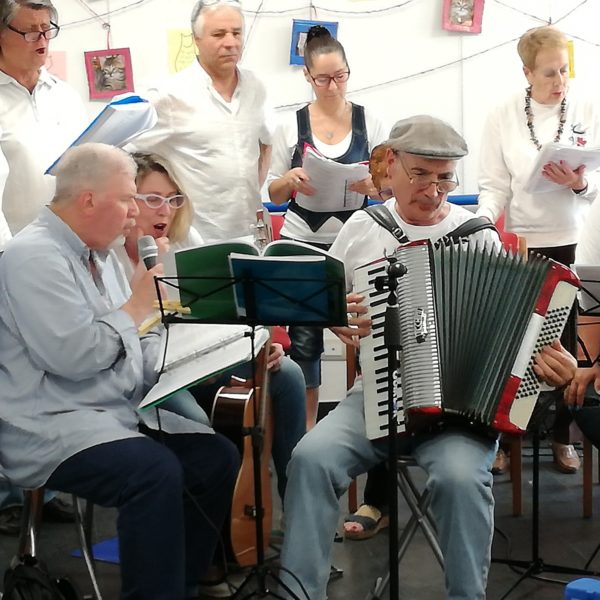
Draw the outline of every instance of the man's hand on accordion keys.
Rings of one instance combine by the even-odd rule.
[[[536,357],[533,368],[538,377],[543,381],[548,384],[555,387],[559,387],[570,383],[574,376],[577,368],[577,361],[562,345],[559,340],[555,340],[549,345],[544,347]]]
[[[346,297],[347,302],[348,326],[338,327],[332,327],[331,331],[341,339],[345,344],[357,347],[359,346],[359,338],[369,335],[371,328],[371,319],[362,315],[366,315],[368,308],[362,304],[364,296],[354,293],[349,293]]]

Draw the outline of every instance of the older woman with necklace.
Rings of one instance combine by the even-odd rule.
[[[316,212],[300,206],[293,199],[297,192],[311,196],[316,192],[302,165],[305,143],[315,147],[321,154],[338,162],[347,164],[368,161],[372,148],[386,140],[388,133],[382,123],[372,112],[346,100],[346,90],[350,71],[343,46],[323,26],[312,26],[308,32],[304,55],[305,64],[304,75],[315,96],[315,100],[287,117],[280,125],[274,137],[271,169],[268,178],[269,196],[274,203],[281,204],[292,198],[281,233],[282,237],[298,240],[326,249],[330,247],[342,226],[355,210],[344,210],[340,198],[340,211]],[[320,356],[323,351],[322,329],[295,327],[290,329],[292,344],[290,355],[303,368],[307,389],[307,423],[309,427],[315,422],[320,380]],[[349,187],[352,191],[373,196],[379,194],[370,177]]]
[[[585,212],[598,191],[593,175],[586,173],[584,166],[550,162],[543,166],[542,176],[559,186],[554,191],[530,194],[524,188],[542,145],[554,142],[568,145],[594,147],[600,144],[600,114],[593,104],[569,93],[569,63],[566,36],[551,25],[530,29],[521,37],[517,48],[529,86],[495,109],[489,116],[484,131],[480,157],[479,198],[479,214],[495,221],[505,212],[505,228],[525,238],[529,249],[567,265],[573,264],[578,236]],[[563,405],[557,403],[553,449],[555,464],[561,472],[574,473],[579,467],[579,458],[569,440],[570,414]],[[575,319],[573,315],[563,334],[563,344],[573,355],[576,350]]]

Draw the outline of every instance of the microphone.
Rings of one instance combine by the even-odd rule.
[[[158,248],[154,238],[148,234],[139,238],[138,243],[138,251],[139,259],[143,261],[148,270],[152,269],[157,264]]]

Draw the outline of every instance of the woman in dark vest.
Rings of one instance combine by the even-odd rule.
[[[298,205],[294,199],[297,193],[314,196],[315,190],[302,166],[305,144],[309,144],[326,157],[345,164],[368,161],[371,149],[388,138],[387,131],[380,120],[362,106],[350,102],[345,98],[350,71],[343,46],[322,26],[313,26],[308,32],[304,55],[304,76],[313,89],[315,100],[294,113],[288,114],[275,133],[271,169],[268,180],[269,196],[274,203],[280,204],[291,200],[281,232],[282,237],[301,241],[326,249],[330,247],[341,227],[354,211],[344,210],[341,198],[339,210],[328,212],[315,212]],[[316,419],[319,386],[321,382],[320,356],[323,351],[322,330],[318,328],[294,327],[289,331],[292,342],[290,355],[304,370],[307,390],[307,425],[312,426]],[[351,185],[349,189],[365,196],[378,194],[370,177]]]

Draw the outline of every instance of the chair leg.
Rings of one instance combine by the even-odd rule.
[[[439,544],[432,516],[429,510],[429,505],[431,500],[429,490],[425,489],[423,492],[419,492],[410,475],[407,466],[399,463],[398,468],[398,488],[410,508],[411,516],[402,533],[399,538],[398,563],[401,560],[418,528],[420,527],[430,546],[438,562],[442,568],[444,567],[443,556]]]
[[[94,560],[92,548],[92,533],[93,511],[93,503],[86,501],[85,513],[81,507],[82,500],[73,494],[73,504],[75,511],[75,516],[76,526],[81,552],[87,568],[93,590],[93,596],[94,600],[102,600],[102,597],[97,580]]]
[[[587,518],[591,517],[593,512],[593,497],[592,499],[593,478],[592,474],[593,468],[593,462],[592,443],[586,438],[584,438],[583,445],[583,516]]]
[[[348,508],[350,515],[356,512],[358,508],[358,498],[357,481],[355,477],[352,481],[348,489]]]
[[[17,553],[20,557],[27,554],[33,556],[37,556],[37,537],[41,524],[41,519],[44,497],[44,487],[31,490],[24,490],[24,502],[21,525]]]
[[[512,512],[513,516],[521,516],[523,512],[522,503],[522,438],[519,437],[512,440],[510,444],[510,473],[512,488]]]

